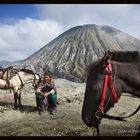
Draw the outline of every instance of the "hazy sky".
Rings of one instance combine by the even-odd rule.
[[[87,24],[107,25],[116,28],[137,38],[140,39],[140,4],[0,4],[0,61],[3,60],[13,61],[26,58],[37,51],[56,37],[65,31],[75,26]]]

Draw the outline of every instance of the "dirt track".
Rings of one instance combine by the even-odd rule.
[[[60,97],[62,102],[58,106],[58,110],[56,115],[50,115],[47,111],[40,116],[36,110],[35,96],[34,93],[26,93],[22,95],[22,102],[24,106],[24,110],[13,110],[13,95],[8,91],[4,93],[0,92],[0,136],[96,136],[96,131],[85,126],[81,119],[81,112],[83,100],[83,93],[84,85],[79,84],[79,86],[75,85],[75,83],[69,83],[70,87],[73,86],[73,91],[76,91],[71,94],[67,94],[66,91],[70,93],[72,89],[68,87],[66,82],[64,81],[67,89],[61,89],[61,83],[59,80],[60,85],[58,85],[59,94],[61,90],[61,93]],[[130,118],[125,122],[103,119],[100,126],[100,130],[101,136],[135,136],[137,131],[140,124],[140,111],[136,115]],[[109,113],[115,115],[121,115],[125,116],[129,114],[135,110],[139,104],[140,100],[139,98],[128,96],[122,96],[118,104],[115,105],[115,107],[111,109]],[[73,93],[77,92],[77,94]]]

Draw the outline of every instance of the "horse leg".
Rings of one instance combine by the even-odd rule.
[[[36,98],[36,103],[37,111],[39,107],[39,103],[37,94],[35,94]]]
[[[18,96],[18,107],[22,109],[23,109],[23,105],[21,103],[21,91],[18,92],[20,92]]]
[[[16,92],[14,92],[14,102],[15,100],[14,108],[17,109],[18,107],[17,101],[18,95],[18,93]]]

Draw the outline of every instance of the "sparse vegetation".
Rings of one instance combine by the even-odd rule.
[[[58,106],[58,110],[56,115],[50,115],[47,111],[41,115],[39,115],[36,109],[35,95],[32,89],[28,86],[26,86],[22,95],[22,102],[24,106],[24,110],[14,110],[13,105],[14,107],[13,95],[7,91],[0,91],[0,136],[96,136],[96,131],[87,127],[83,122],[81,118],[81,114],[84,92],[85,88],[85,84],[76,83],[72,82],[62,79],[54,79],[58,90],[58,98],[60,103]],[[100,127],[101,135],[104,136],[135,136],[139,126],[140,122],[140,111],[136,115],[130,118],[125,122],[103,119]],[[118,103],[116,104],[114,108],[110,110],[109,114],[120,115],[125,115],[129,114],[134,111],[139,104],[140,99],[130,96],[122,96]]]

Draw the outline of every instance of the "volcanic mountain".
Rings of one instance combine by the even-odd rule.
[[[89,25],[77,26],[72,28],[63,33],[32,55],[26,59],[22,61],[22,66],[29,68],[33,70],[42,75],[46,70],[50,70],[54,76],[55,77],[64,78],[73,81],[81,82],[85,82],[86,79],[85,70],[88,65],[97,59],[103,56],[105,51],[107,50],[114,51],[125,51],[127,50],[132,51],[136,50],[140,51],[140,40],[137,39],[115,28],[107,26],[101,26],[93,24],[87,24]]]

